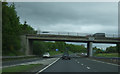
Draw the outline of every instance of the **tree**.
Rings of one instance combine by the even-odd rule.
[[[55,49],[58,49],[62,52],[66,51],[65,50],[66,44],[67,43],[63,42],[56,41],[55,44],[56,48],[55,46]]]
[[[118,53],[120,53],[120,43],[118,43],[116,47]]]
[[[95,52],[95,54],[98,53],[104,53],[104,51],[99,48],[98,49],[95,45],[95,47],[93,47],[93,52]]]
[[[35,34],[36,32],[32,27],[28,25],[26,21],[25,22],[24,24],[20,24],[19,20],[19,16],[17,16],[17,12],[15,10],[15,5],[14,3],[9,6],[6,4],[8,4],[7,2],[3,2],[2,5],[2,49],[3,55],[7,55],[11,54],[18,55],[18,53],[20,50],[21,46],[21,42],[20,35],[23,34]]]
[[[21,29],[21,34],[37,34],[37,30],[36,32],[32,27],[27,24],[27,21],[25,21],[23,22],[25,23],[20,25]]]
[[[46,52],[47,52],[47,47],[45,46],[45,42],[41,41],[40,42],[36,41],[33,42],[33,48],[34,46],[33,50],[33,54],[37,55],[41,55]]]
[[[117,47],[115,46],[111,46],[106,48],[106,52],[111,53],[118,53]]]
[[[3,54],[8,54],[8,52],[11,52],[16,53],[15,50],[19,50],[21,46],[20,45],[20,37],[19,36],[20,32],[20,28],[19,24],[20,26],[19,17],[18,18],[17,14],[15,10],[15,6],[16,5],[12,4],[9,6],[8,7],[6,2],[3,2],[2,5],[2,14],[3,12],[2,17],[2,40],[3,44],[2,42],[3,46]]]

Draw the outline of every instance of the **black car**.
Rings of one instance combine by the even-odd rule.
[[[65,52],[62,56],[62,60],[65,59],[66,60],[70,60],[70,58],[69,54]]]

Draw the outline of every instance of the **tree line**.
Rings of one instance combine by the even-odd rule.
[[[62,54],[63,53],[67,51],[69,51],[74,53],[78,52],[77,53],[87,52],[87,50],[84,45],[80,45],[68,44],[64,42],[60,41],[50,42],[38,41],[34,41],[33,44],[33,54],[40,55],[46,52],[56,51],[57,53],[56,49],[58,49],[58,52],[59,50]]]
[[[18,55],[22,53],[19,53],[21,46],[21,42],[20,35],[25,34],[35,34],[36,32],[32,27],[28,25],[26,21],[25,20],[24,24],[21,24],[19,19],[21,18],[18,16],[17,17],[17,12],[15,10],[15,5],[14,3],[8,6],[8,3],[7,2],[3,2],[2,5],[2,54],[5,55]]]
[[[99,48],[95,47],[93,48],[93,52],[98,53],[119,53],[120,52],[119,45],[115,46],[111,46],[106,48],[106,50],[103,50]]]

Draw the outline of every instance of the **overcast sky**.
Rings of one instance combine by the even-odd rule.
[[[20,22],[23,23],[25,22],[23,21],[27,21],[28,24],[32,26],[35,30],[47,31],[64,32],[71,32],[88,33],[95,33],[99,32],[111,34],[112,33],[118,33],[118,3],[116,2],[17,2],[15,4],[17,13],[20,18]]]
[[[108,33],[118,33],[118,3],[116,2],[43,2],[17,2],[19,3],[15,3],[16,7],[16,11],[20,17],[21,24],[22,23],[26,20],[28,23],[30,25],[36,29],[37,30],[39,29],[43,31],[55,31],[72,32],[89,33],[103,32]]]

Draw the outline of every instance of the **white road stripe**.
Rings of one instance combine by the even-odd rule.
[[[83,65],[85,64],[80,64]]]
[[[85,67],[88,69],[90,69],[90,67]]]
[[[79,63],[78,61],[77,63]]]
[[[53,62],[44,68],[35,74],[38,74],[46,69],[52,65],[60,59],[59,57],[58,59]]]

